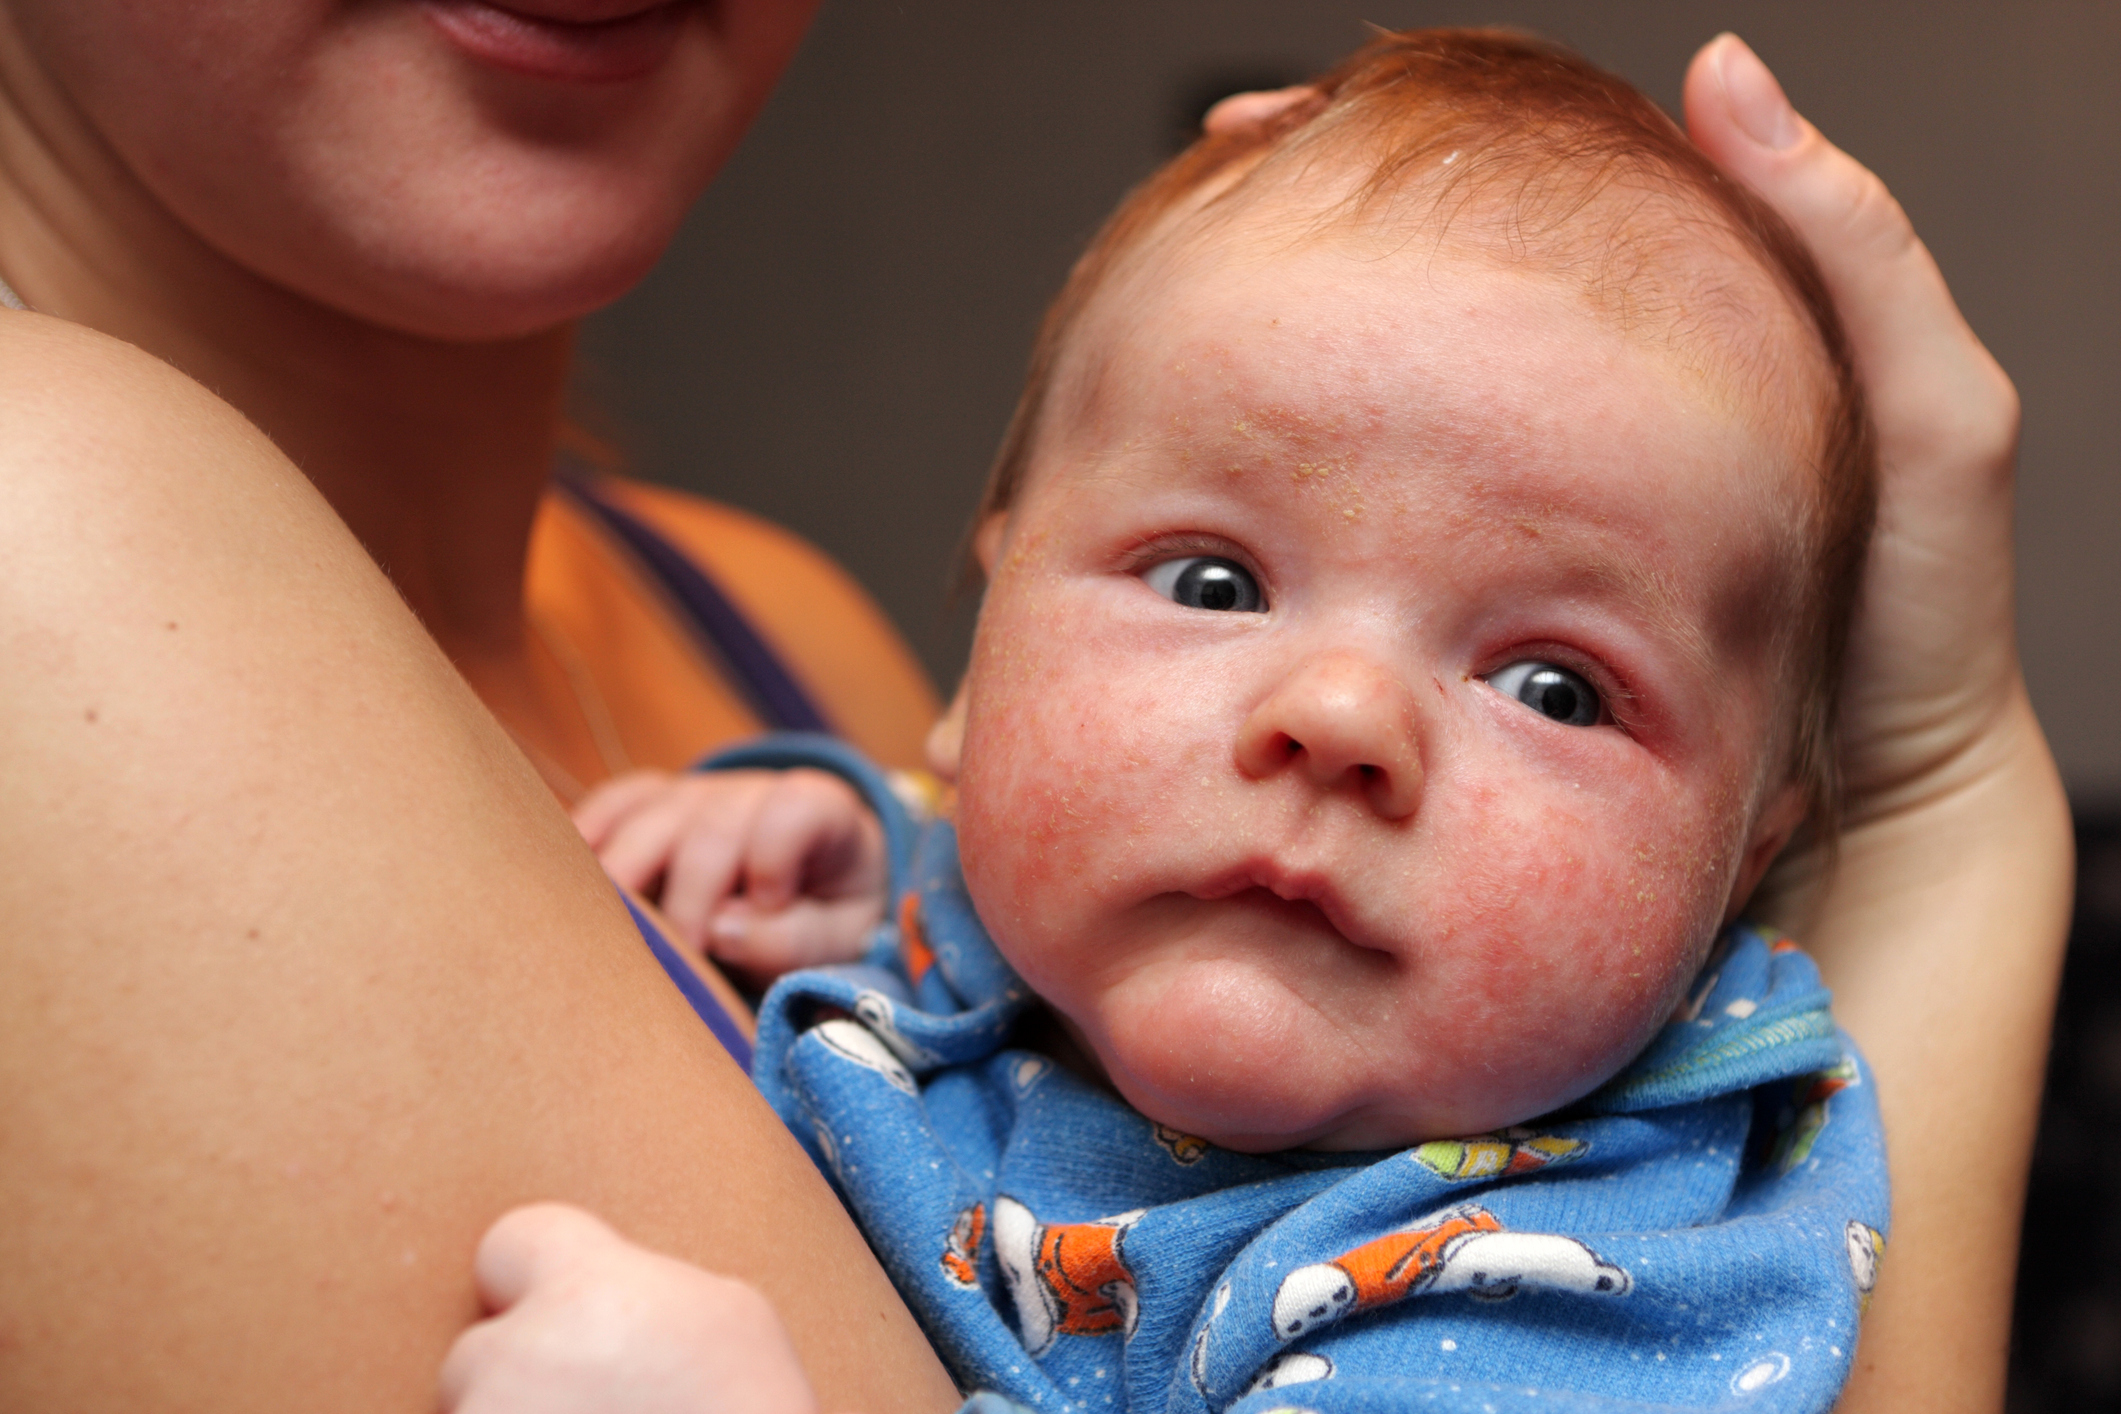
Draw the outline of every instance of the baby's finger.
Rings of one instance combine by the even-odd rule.
[[[1811,249],[1841,315],[1884,440],[1954,448],[1954,463],[1979,476],[2007,472],[2007,455],[2016,433],[2017,404],[2007,379],[1965,323],[1933,259],[1883,182],[1800,118],[1767,68],[1737,36],[1723,34],[1699,52],[1686,75],[1685,106],[1690,134],[1711,158],[1773,205]]]
[[[454,1414],[466,1406],[467,1399],[482,1382],[483,1375],[495,1359],[494,1345],[498,1335],[494,1321],[486,1319],[460,1334],[448,1352],[438,1380],[438,1399],[440,1414]]]
[[[490,1311],[504,1312],[520,1301],[533,1287],[594,1257],[599,1252],[623,1242],[607,1224],[584,1210],[563,1204],[547,1202],[515,1208],[496,1222],[481,1239],[475,1259],[474,1274],[480,1295]]]
[[[726,809],[734,813],[748,812],[753,803],[744,798],[701,800],[695,792],[670,789],[645,802],[618,822],[595,852],[609,875],[623,887],[646,893],[665,872],[686,833],[703,809]]]
[[[789,771],[762,800],[743,852],[744,889],[751,904],[762,913],[778,913],[801,894],[827,899],[871,893],[881,896],[886,876],[881,826],[853,788],[836,776],[813,770]]]
[[[616,776],[594,787],[569,812],[578,830],[593,849],[598,848],[620,821],[670,786],[673,777],[668,772],[640,770]]]
[[[876,894],[835,901],[800,898],[785,908],[767,915],[749,906],[746,900],[736,900],[713,919],[711,945],[715,959],[763,983],[796,968],[859,960],[884,911],[882,891]]]
[[[711,952],[709,924],[738,887],[750,801],[745,801],[746,812],[742,817],[730,804],[718,802],[707,812],[695,816],[671,853],[659,905],[672,926],[690,947],[701,953]]]

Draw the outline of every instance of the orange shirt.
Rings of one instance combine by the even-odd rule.
[[[565,494],[548,491],[532,533],[524,597],[531,631],[559,682],[556,695],[573,701],[577,718],[569,747],[525,748],[557,792],[570,802],[599,779],[630,767],[680,768],[721,744],[761,731],[763,725],[698,642],[687,620],[601,523]],[[744,616],[842,736],[886,766],[918,767],[923,736],[939,710],[935,692],[906,645],[863,589],[813,546],[755,516],[682,493],[612,477],[597,482],[598,495],[651,525],[695,562]]]

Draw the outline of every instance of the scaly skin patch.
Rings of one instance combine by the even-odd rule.
[[[1133,291],[1123,319],[1108,309],[1080,337],[1105,339],[1094,419],[1049,423],[1000,547],[970,667],[958,815],[967,885],[1004,955],[1061,1014],[1122,1095],[1156,1121],[1226,1148],[1385,1147],[1497,1130],[1578,1098],[1617,1071],[1674,1009],[1764,840],[1785,702],[1775,649],[1728,606],[1772,601],[1783,557],[1747,551],[1787,540],[1807,450],[1689,361],[1607,327],[1572,292],[1480,263],[1324,241],[1270,259],[1200,260]],[[1552,661],[1592,681],[1612,715],[1592,728],[1551,721],[1484,680],[1507,663]],[[1228,560],[1258,582],[1265,612],[1217,612],[1174,604],[1142,579],[1152,565],[1203,554]]]

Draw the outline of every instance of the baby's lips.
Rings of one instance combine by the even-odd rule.
[[[1255,887],[1286,902],[1311,905],[1343,940],[1360,949],[1396,955],[1406,952],[1406,941],[1369,922],[1332,875],[1320,870],[1292,868],[1271,857],[1262,856],[1249,861],[1190,892],[1206,900],[1228,898]]]

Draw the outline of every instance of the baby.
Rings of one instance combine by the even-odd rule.
[[[1773,934],[1733,921],[1793,829],[1832,822],[1830,703],[1873,491],[1861,400],[1816,274],[1784,229],[1624,84],[1532,41],[1483,31],[1383,35],[1311,87],[1226,121],[1130,197],[1081,261],[1048,319],[974,539],[988,582],[969,674],[930,750],[956,791],[949,821],[917,826],[870,767],[827,742],[771,740],[716,765],[819,768],[866,799],[804,778],[774,827],[780,884],[741,891],[752,810],[663,833],[670,888],[734,901],[704,933],[756,946],[805,857],[841,909],[847,880],[888,876],[886,923],[841,966],[784,978],[763,1005],[757,1081],[833,1178],[961,1383],[1037,1408],[1201,1411],[1829,1406],[1845,1376],[1887,1223],[1882,1147],[1868,1085],[1807,959]],[[636,787],[634,818],[685,819],[670,803],[711,780]],[[680,881],[686,859],[717,859],[709,884]]]

